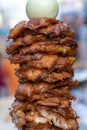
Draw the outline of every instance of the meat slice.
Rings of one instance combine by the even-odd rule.
[[[56,37],[62,35],[60,34],[64,34],[68,36],[72,36],[71,37],[75,35],[75,32],[68,26],[70,25],[67,25],[60,21],[61,20],[55,21],[54,25],[51,21],[54,21],[50,19],[46,20],[48,19],[40,19],[42,20],[38,19],[31,19],[28,24],[28,28],[31,30],[33,30],[36,34],[39,33],[47,35],[49,35],[50,38]],[[47,24],[48,21],[49,24]],[[43,24],[44,23],[46,24]]]
[[[39,112],[43,109],[49,111],[58,113],[63,116],[63,117],[67,119],[71,118],[76,119],[77,117],[76,113],[74,111],[71,107],[69,108],[61,108],[58,106],[54,107],[48,106],[49,107],[38,105],[34,104],[36,103],[31,103],[27,101],[21,102],[17,100],[15,100],[15,101],[12,105],[12,113],[13,111],[16,112],[20,110],[21,110],[26,113],[27,110],[27,112],[30,111],[35,112],[35,111]]]
[[[38,29],[37,33],[44,34],[46,35],[51,39],[55,37],[61,36],[62,37],[67,37],[65,36],[70,37],[74,37],[75,36],[75,32],[71,29],[70,28],[69,26],[65,24],[60,21],[58,21],[60,22],[54,25],[50,25],[46,28],[42,28]]]
[[[38,97],[35,95],[31,97],[32,101],[36,101],[35,100],[38,102],[36,103],[43,106],[47,106],[45,107],[50,106],[54,107],[58,106],[60,108],[69,108],[71,106],[71,102],[65,98],[62,98],[58,96],[59,97],[49,97],[49,96],[48,94],[46,98],[43,97],[45,96],[38,96]],[[35,97],[36,99],[34,99]],[[38,98],[39,99],[37,99],[37,98]]]
[[[27,26],[27,22],[26,21],[22,21],[18,23],[14,28],[10,30],[10,32],[8,36],[8,39],[14,39],[18,37],[25,29],[26,31]]]
[[[39,54],[30,55],[32,54],[25,55],[21,55],[18,53],[16,54],[15,54],[8,56],[8,59],[10,59],[10,62],[16,64],[28,63],[29,62],[35,60],[40,60],[43,56],[43,54],[37,53]]]
[[[58,88],[58,83],[54,84],[50,84],[43,82],[45,83],[41,83],[33,84],[32,83],[20,85],[17,89],[15,95],[16,99],[20,100],[18,101],[23,101],[28,99],[29,98],[33,95],[36,94],[36,95],[41,94],[43,95],[45,93],[49,93],[55,96],[59,96],[57,95],[65,97],[68,99],[73,100],[74,98],[74,97],[70,95],[70,90],[71,86],[67,87],[69,86],[64,86],[63,88],[63,86],[60,88]]]
[[[44,124],[49,121],[49,123],[53,123],[54,126],[65,130],[77,130],[78,128],[78,124],[76,120],[77,119],[70,119],[68,120],[63,117],[59,114],[55,113],[53,113],[43,110],[41,110],[41,112],[42,116],[41,116],[36,112],[32,114],[31,112],[26,115],[26,120],[28,121],[32,121],[38,123],[42,122],[40,123]],[[45,113],[45,117],[44,115]]]
[[[15,104],[17,101],[14,103],[13,110],[12,109],[11,113],[13,120],[17,126],[19,128],[30,127],[30,129],[33,125],[33,127],[37,126],[35,127],[40,127],[42,123],[42,125],[46,125],[45,124],[48,126],[52,128],[52,127],[54,128],[58,128],[66,130],[78,130],[77,116],[75,114],[71,108],[67,109],[65,109],[54,107],[54,109],[53,109],[50,107],[37,106],[35,108],[35,105],[33,110],[30,110],[30,108],[28,112],[28,108],[29,104],[27,101],[27,106],[24,105],[25,103],[24,101],[23,107],[23,108],[16,109],[16,110],[15,112],[15,108],[19,108],[17,107],[18,103],[17,103],[16,107]],[[20,104],[22,102],[19,102],[19,106]],[[26,126],[25,124],[26,121]],[[27,110],[27,113],[26,111]]]
[[[30,123],[32,122],[27,122],[27,125],[29,126],[24,126],[22,130],[36,130],[34,129],[39,130],[63,130],[63,129],[55,127],[56,126],[51,125],[48,123],[47,123],[43,125],[39,123],[39,125],[34,123],[35,122]]]
[[[18,51],[20,47],[30,45],[36,42],[41,42],[42,40],[42,42],[47,40],[46,36],[42,35],[38,34],[40,35],[33,36],[33,35],[28,33],[23,39],[23,37],[17,38],[14,40],[13,41],[10,45],[9,43],[6,50],[6,53],[10,54],[14,52],[17,48]],[[10,41],[9,39],[8,43]]]
[[[60,54],[66,56],[64,55],[69,56],[76,56],[77,54],[77,49],[65,46],[58,45],[52,44],[47,45],[45,44],[46,45],[37,44],[33,44],[30,46],[21,48],[19,51],[21,55],[26,54],[31,54],[40,53],[55,54]]]
[[[30,62],[23,64],[21,64],[22,71],[23,70],[28,70],[30,68],[44,69],[53,70],[57,69],[61,71],[65,70],[68,71],[70,70],[72,73],[71,69],[71,65],[74,64],[75,60],[75,57],[59,57],[56,55],[44,55],[39,59],[37,59],[37,58],[33,60],[30,61]]]
[[[61,39],[61,37],[55,38],[51,40],[46,37],[46,36],[40,34],[33,36],[33,35],[28,33],[28,34],[23,37],[18,38],[15,40],[10,44],[8,44],[8,46],[6,50],[7,53],[10,54],[16,50],[16,49],[20,50],[18,49],[23,46],[28,46],[32,44],[38,44],[38,43],[42,45],[50,44],[54,44],[65,45],[73,48],[77,48],[77,44],[73,39],[69,37],[64,37],[66,38]]]
[[[8,39],[13,39],[17,38],[20,34],[27,29],[31,30],[32,33],[35,34],[33,33],[37,34],[39,33],[44,34],[50,37],[51,38],[59,36],[64,33],[65,35],[70,36],[71,36],[71,37],[75,35],[75,33],[72,29],[71,30],[69,26],[58,20],[59,21],[55,20],[51,19],[52,18],[46,19],[48,18],[44,18],[40,19],[32,19],[28,22],[24,21],[20,22],[12,29],[11,30],[8,36]]]
[[[34,43],[38,44],[36,43],[38,42],[45,42],[45,43],[49,41],[49,40],[45,35],[39,34],[38,34],[34,36],[31,34],[26,35],[23,39],[24,45],[24,46],[33,44]]]
[[[37,18],[33,18],[29,20],[31,21],[28,22],[28,28],[32,30],[37,30],[35,29],[46,27],[50,25],[53,25],[59,22],[55,19],[49,18],[50,19],[46,18],[39,18],[35,19]]]
[[[7,58],[10,59],[11,63],[17,64],[21,64],[21,68],[22,66],[25,70],[27,67],[27,69],[31,67],[35,67],[41,69],[45,69],[45,68],[49,70],[51,69],[55,69],[54,70],[58,68],[58,69],[63,68],[67,66],[69,66],[73,65],[76,60],[76,58],[74,57],[60,57],[56,55],[50,55],[37,53],[37,54],[32,55],[32,54],[23,55],[17,54],[12,55],[11,57],[11,55]]]
[[[6,53],[10,54],[16,50],[17,49],[23,46],[23,38],[18,38],[15,42],[10,44],[6,49]]]
[[[69,92],[71,87],[79,85],[78,84],[78,82],[76,81],[72,81],[64,80],[64,82],[56,82],[55,84],[51,84],[47,83],[46,82],[33,84],[34,83],[29,83],[21,85],[17,88],[15,95],[16,99],[20,100],[18,101],[23,101],[29,98],[31,95],[36,94],[41,94],[42,92],[42,94],[47,92],[51,93],[55,95],[61,95],[65,97],[69,97],[67,98],[71,99],[74,97],[70,96],[70,93]]]
[[[16,74],[20,79],[23,78],[28,79],[30,81],[34,81],[32,82],[39,81],[45,81],[49,83],[51,83],[59,81],[63,81],[65,79],[71,79],[73,75],[67,72],[58,73],[54,72],[50,72],[50,74],[48,71],[44,70],[41,70],[32,68],[26,71],[22,71],[20,68],[16,73]]]

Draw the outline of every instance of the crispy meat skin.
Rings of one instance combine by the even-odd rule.
[[[77,49],[65,46],[58,45],[52,44],[46,45],[48,44],[43,45],[39,44],[33,44],[30,46],[21,48],[19,51],[21,55],[26,54],[30,54],[34,53],[32,54],[37,53],[41,53],[56,54],[61,54],[65,56],[65,55],[70,56],[76,56],[77,54]]]
[[[43,18],[41,19],[31,19],[29,22],[23,21],[19,23],[12,29],[11,30],[8,36],[8,39],[14,39],[18,37],[19,35],[23,33],[23,31],[28,29],[31,30],[31,31],[33,34],[37,34],[41,33],[39,34],[44,34],[50,37],[51,38],[59,36],[62,34],[66,35],[67,36],[71,36],[71,37],[75,35],[75,33],[72,29],[71,30],[69,26],[58,20],[47,18]]]
[[[52,39],[52,38],[60,36],[64,34],[66,36],[70,37],[74,37],[75,36],[75,32],[74,31],[70,29],[70,27],[64,24],[60,21],[58,21],[60,22],[54,25],[51,25],[46,28],[41,28],[36,31],[36,35],[38,33],[47,35],[48,36]],[[62,26],[61,27],[61,25],[62,25]]]
[[[27,96],[25,95],[29,96],[33,94],[34,93],[44,93],[48,91],[50,91],[56,88],[59,90],[58,93],[62,92],[60,93],[65,93],[71,89],[73,87],[78,85],[78,81],[77,80],[75,81],[69,80],[65,80],[63,81],[57,82],[54,84],[50,84],[45,82],[41,83],[43,82],[39,83],[37,83],[35,84],[30,82],[25,84],[20,85],[17,89],[16,92],[16,96],[17,94],[20,95],[18,94],[22,95]],[[65,87],[68,86],[69,85],[69,87]]]
[[[77,115],[76,114],[70,106],[70,108],[66,108],[65,110],[65,108],[61,108],[57,106],[56,107],[52,107],[48,106],[49,107],[38,105],[37,105],[34,103],[31,104],[31,103],[27,101],[21,102],[17,100],[16,99],[12,105],[12,112],[16,112],[20,110],[21,110],[26,113],[26,111],[30,111],[34,112],[35,111],[40,112],[41,109],[47,110],[53,112],[57,112],[58,113],[67,119],[72,118],[77,118]]]
[[[52,124],[53,122],[54,126],[61,128],[65,130],[77,130],[78,127],[76,119],[68,119],[68,120],[63,117],[59,114],[55,112],[54,113],[52,112],[53,113],[49,112],[46,111],[48,115],[45,117],[45,119],[40,117],[38,113],[36,111],[35,113],[31,115],[31,113],[27,114],[26,116],[26,120],[29,121],[34,121],[35,123],[35,119],[36,121],[38,116],[39,118],[39,120],[42,120],[47,121],[45,120],[46,118],[47,116],[49,120],[50,121],[52,122],[48,122]],[[41,110],[41,114],[44,114],[42,112]]]
[[[50,94],[48,95],[49,94],[45,95],[47,97],[44,98],[44,95],[42,96],[35,95],[31,97],[32,102],[33,101],[38,101],[36,103],[43,106],[50,106],[54,107],[59,106],[59,108],[69,108],[71,106],[71,102],[65,98],[61,97],[57,96],[59,97],[50,97]]]
[[[27,122],[28,125],[22,128],[22,130],[61,130],[63,129],[53,128],[52,129],[53,125],[52,127],[51,125],[47,123],[43,125],[41,124],[38,125],[33,122]]]
[[[49,73],[55,71],[58,73],[61,73],[63,71],[70,73],[73,75],[74,75],[74,70],[72,66],[71,68],[71,64],[68,62],[66,62],[67,60],[64,61],[62,58],[59,58],[59,60],[53,58],[55,57],[50,57],[46,59],[45,58],[44,60],[45,56],[42,60],[32,61],[26,64],[25,62],[25,64],[21,64],[20,66],[21,70],[26,72],[28,70],[32,68],[39,69],[45,69],[49,71]]]
[[[8,39],[14,39],[20,35],[27,27],[27,22],[26,21],[23,21],[19,22],[12,30],[11,28],[10,32],[8,36]]]
[[[51,107],[55,106],[53,107],[65,108],[69,108],[71,106],[71,102],[69,100],[68,101],[66,97],[63,97],[63,98],[60,96],[52,96],[52,94],[46,93],[47,94],[39,95],[32,95],[31,97],[27,98],[27,100],[29,103],[33,103],[38,105],[47,106],[53,106]],[[26,99],[25,100],[26,102]],[[22,99],[22,101],[23,101],[23,100]]]
[[[35,30],[39,28],[48,27],[51,23],[52,25],[57,23],[59,22],[55,19],[49,18],[50,19],[46,18],[39,18],[35,19],[37,18],[32,18],[28,23],[28,28],[32,29],[30,30]]]
[[[27,68],[27,69],[31,67],[35,67],[41,69],[45,69],[45,68],[49,70],[51,69],[55,69],[59,68],[57,69],[63,68],[67,66],[69,66],[73,65],[76,60],[76,58],[74,57],[60,57],[56,55],[52,55],[42,54],[38,53],[38,54],[31,55],[31,54],[24,55],[16,54],[13,55],[8,57],[10,59],[11,63],[18,64],[23,64],[22,66],[24,66],[24,65],[23,63],[27,64],[25,65],[26,66],[22,68]]]
[[[59,73],[63,71],[70,73],[73,75],[74,75],[74,70],[70,65],[68,66],[60,65],[56,65],[56,66],[52,68],[51,66],[51,68],[47,68],[46,64],[44,67],[43,67],[39,65],[34,66],[36,65],[35,64],[31,65],[33,64],[26,64],[28,65],[24,64],[21,64],[20,66],[23,71],[25,71],[31,68],[40,69],[46,69],[50,72],[57,71],[55,72]],[[25,65],[26,65],[26,66],[25,67]]]
[[[76,41],[69,37],[62,38],[60,37],[55,38],[51,39],[47,38],[45,35],[39,34],[34,36],[30,34],[27,34],[23,39],[24,44],[23,45],[25,46],[30,45],[35,43],[38,44],[39,43],[43,45],[44,44],[56,44],[69,46],[73,48],[77,48],[78,46],[76,42]],[[14,46],[15,46],[15,45],[13,42]]]
[[[22,45],[23,47],[23,38],[18,38],[15,42],[10,44],[6,49],[6,53],[10,54],[16,50],[17,49],[21,47]]]
[[[20,77],[19,79],[19,83],[22,84],[28,83],[31,82],[27,79],[23,78]],[[67,80],[68,81],[72,79],[65,79],[62,81],[58,81],[60,85],[60,87],[64,85],[64,86],[68,84]],[[42,81],[38,81],[38,83],[40,82]],[[57,83],[56,81],[55,83]],[[65,83],[63,83],[64,81]],[[67,82],[65,82],[65,81],[66,81]],[[36,81],[36,83],[37,83],[37,82]],[[60,84],[60,82],[61,82],[61,83]],[[78,83],[78,82],[77,81],[77,83]],[[73,86],[74,86],[74,85],[73,84]]]
[[[32,55],[31,54],[25,55],[21,55],[18,53],[16,54],[10,55],[9,54],[8,59],[10,59],[11,63],[18,64],[25,63],[35,60],[40,60],[43,56],[44,55],[39,53]]]
[[[52,126],[47,126],[47,125],[46,123],[43,127],[41,123],[41,127],[40,125],[40,123],[37,127],[35,126],[29,127],[31,126],[22,128],[22,130],[62,130],[64,129],[56,128],[55,126],[55,128]],[[34,124],[33,122],[32,125]],[[29,124],[30,126],[30,123]]]
[[[31,30],[33,30],[36,34],[39,33],[43,34],[48,35],[53,38],[53,37],[60,36],[62,34],[64,34],[68,36],[74,36],[75,34],[75,33],[69,26],[58,20],[57,19],[57,23],[56,24],[52,24],[50,21],[50,24],[47,26],[42,26],[44,27],[40,26],[42,27],[38,26],[40,27],[36,27],[37,23],[36,21],[35,24],[33,24],[32,19],[31,19],[28,24],[28,28]],[[41,21],[42,23],[43,19],[39,20],[41,19],[37,19],[37,21]],[[48,19],[49,21],[51,20],[49,19]]]
[[[12,105],[12,109],[10,113],[11,116],[13,121],[16,125],[18,129],[19,130],[78,130],[77,116],[73,110],[71,106],[71,101],[76,99],[72,95],[71,97],[70,90],[73,86],[77,86],[78,82],[76,81],[72,81],[72,79],[74,72],[72,66],[76,60],[77,50],[78,44],[71,38],[74,37],[75,33],[69,26],[58,20],[57,20],[50,18],[34,18],[29,21],[30,22],[23,21],[19,23],[11,30],[9,34],[8,39],[9,43],[11,40],[11,44],[8,45],[6,50],[8,54],[10,54],[9,58],[11,62],[12,63],[19,64],[20,68],[16,70],[16,74],[19,78],[19,83],[21,83],[17,89],[15,95],[15,100],[13,104]]]
[[[58,107],[57,106],[60,108],[69,108],[71,106],[71,102],[68,100],[66,99],[68,98],[63,97],[63,98],[59,96],[57,97],[54,96],[53,98],[51,94],[44,94],[42,95],[34,95],[29,98],[28,97],[28,101],[33,102],[39,105],[46,106]]]
[[[45,83],[39,83],[35,84],[29,83],[31,84],[24,84],[19,86],[16,91],[15,95],[16,99],[20,100],[18,101],[22,101],[26,100],[31,97],[31,96],[36,94],[37,96],[38,94],[42,95],[40,94],[44,95],[44,93],[52,94],[52,95],[56,96],[60,95],[58,96],[62,96],[68,99],[73,100],[74,98],[75,97],[71,96],[69,90],[70,92],[70,88],[71,86],[68,87],[68,86],[63,87],[59,88],[58,88],[57,84],[50,84],[43,82]]]
[[[72,98],[73,97],[69,95],[69,91],[71,87],[76,86],[78,85],[78,81],[72,81],[64,80],[62,83],[61,81],[54,84],[50,84],[45,82],[41,83],[35,83],[37,84],[31,83],[29,83],[21,85],[17,88],[15,95],[16,99],[21,100],[19,101],[24,101],[25,100],[29,97],[34,94],[41,93],[47,93],[45,92],[55,93],[55,91],[58,91],[56,92],[58,95],[62,95],[66,97]],[[68,86],[69,85],[69,87],[65,87]],[[55,90],[53,90],[54,88]]]
[[[55,38],[51,40],[47,38],[45,37],[47,36],[42,35],[38,34],[40,35],[36,35],[34,36],[30,34],[26,35],[23,39],[23,37],[18,38],[13,42],[9,45],[9,43],[7,48],[6,51],[9,55],[10,52],[10,54],[16,50],[16,49],[20,50],[18,49],[23,46],[27,46],[33,44],[38,44],[38,43],[42,45],[49,44],[56,44],[68,46],[73,48],[77,48],[77,44],[72,38],[68,37],[66,37],[62,39],[60,37],[56,38]]]
[[[30,81],[35,81],[33,82],[38,81],[45,81],[51,83],[59,81],[63,81],[65,79],[71,79],[73,75],[67,72],[58,73],[56,72],[50,72],[50,74],[47,70],[43,70],[31,68],[32,69],[30,69],[26,71],[22,71],[20,68],[16,73],[16,75],[20,78],[18,79],[23,78],[28,79]]]
[[[19,51],[21,55],[24,54],[40,53],[57,54],[68,55],[72,56],[76,56],[77,54],[77,49],[75,48],[70,47],[63,45],[63,46],[55,44],[43,44],[39,43],[37,44],[35,43],[30,46],[22,47],[23,48],[18,48],[17,51]],[[9,50],[9,46],[7,49],[7,53],[9,54],[14,53],[14,50],[12,49],[14,49],[12,45]],[[18,40],[20,41],[16,41],[19,42],[20,45],[22,41]],[[16,48],[15,49],[16,51]]]
[[[12,109],[11,114],[13,118],[13,122],[15,122],[15,124],[19,127],[17,128],[22,128],[26,121],[31,123],[29,124],[30,126],[34,124],[33,123],[37,125],[41,124],[39,123],[43,124],[50,123],[48,124],[52,126],[53,123],[55,127],[57,127],[61,128],[65,130],[77,130],[78,128],[77,122],[76,120],[77,116],[75,114],[72,109],[62,109],[58,108],[58,110],[56,107],[54,111],[51,110],[53,110],[50,106],[49,108],[45,107],[41,107],[41,106],[34,107],[36,110],[33,109],[33,110],[26,113],[25,109],[24,108],[25,105],[25,108],[29,108],[26,105],[22,104],[23,105],[23,109],[22,106],[20,110],[20,108],[18,109],[14,109],[17,108],[18,108],[17,105],[19,106],[20,105],[20,101],[18,104],[18,101],[16,106],[15,103],[14,102],[13,111]],[[70,116],[68,115],[66,115],[68,110],[69,114],[70,112]],[[29,104],[30,103],[26,104],[29,105]],[[27,125],[28,127],[28,122]],[[70,117],[67,117],[68,116]],[[16,119],[18,120],[15,120]],[[73,124],[74,123],[76,124]],[[65,124],[67,125],[64,125]]]

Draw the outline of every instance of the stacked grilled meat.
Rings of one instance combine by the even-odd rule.
[[[8,39],[9,43],[7,48],[6,51],[9,55],[9,60],[10,58],[11,63],[18,64],[19,64],[20,67],[16,69],[16,75],[18,76],[19,80],[19,85],[16,91],[15,96],[15,100],[13,104],[12,105],[12,109],[10,113],[12,117],[13,122],[15,123],[18,129],[19,130],[78,130],[77,116],[72,108],[71,104],[74,99],[75,101],[75,97],[71,96],[70,92],[71,88],[78,85],[78,81],[73,81],[74,70],[73,70],[72,66],[74,63],[76,59],[77,51],[77,43],[71,38],[73,38],[75,34],[73,30],[67,25],[61,21],[49,18],[33,18],[28,21],[29,22],[23,21],[21,22],[16,25],[10,32],[8,36]]]

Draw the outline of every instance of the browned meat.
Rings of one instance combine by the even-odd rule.
[[[17,100],[16,99],[12,105],[12,109],[10,115],[13,111],[16,112],[20,110],[25,111],[23,112],[30,111],[35,111],[36,109],[35,105],[36,107],[36,105],[32,103],[31,105],[31,103],[27,101],[21,102]]]
[[[71,79],[73,75],[67,72],[55,73],[57,72],[48,72],[47,70],[43,70],[31,68],[32,69],[30,69],[26,71],[22,71],[20,68],[16,73],[16,75],[20,77],[18,78],[24,78],[29,80],[30,81],[35,81],[33,82],[38,81],[45,81],[51,83],[59,81],[63,81],[65,79]]]
[[[23,127],[22,130],[63,130],[63,129],[55,127],[47,123],[43,125],[41,124],[38,125],[33,122],[32,123],[28,122],[27,121],[28,126]]]
[[[69,95],[66,96],[68,97],[64,96],[66,97],[62,96],[64,97],[57,95],[57,96],[54,94],[46,93],[42,93],[44,94],[38,94],[40,95],[36,94],[32,95],[24,100],[25,102],[26,100],[26,99],[31,103],[35,102],[33,103],[38,104],[44,106],[50,106],[54,107],[52,106],[57,107],[58,106],[60,108],[69,108],[71,104],[71,102],[67,99],[73,99],[73,97]],[[21,95],[19,95],[17,95],[17,100],[18,98],[18,96],[19,96],[19,99]],[[22,99],[21,101],[23,101]]]
[[[46,27],[50,25],[53,25],[59,22],[55,19],[49,18],[50,19],[46,18],[39,18],[35,19],[37,18],[33,18],[29,20],[31,21],[28,22],[28,28],[32,30],[37,30],[35,29]]]
[[[76,60],[76,58],[74,57],[60,57],[56,55],[52,55],[42,54],[38,53],[38,54],[31,55],[31,54],[24,55],[16,54],[13,55],[8,57],[10,59],[11,63],[18,64],[26,63],[20,66],[26,69],[27,67],[27,69],[31,67],[35,67],[41,69],[45,69],[45,68],[49,70],[52,69],[56,70],[54,69],[59,69],[64,68],[64,67],[73,65]]]
[[[56,129],[51,129],[51,125],[49,123],[43,124],[45,125],[39,124],[37,124],[33,122],[27,122],[27,126],[25,126],[21,129],[24,130],[36,130],[34,129],[39,130],[54,130]]]
[[[69,94],[69,89],[73,86],[77,86],[78,85],[78,81],[69,81],[71,80],[67,81],[69,80],[64,80],[63,82],[59,81],[61,82],[56,82],[55,84],[51,84],[47,83],[46,82],[33,84],[34,83],[29,83],[21,85],[17,88],[17,90],[15,94],[15,96],[18,100],[22,101],[29,97],[33,94],[37,93],[41,93],[50,92],[51,91],[52,93],[51,89],[52,90],[56,88],[58,89],[57,93],[60,95],[64,95],[64,93],[66,97],[66,93],[68,97],[69,96],[68,92]],[[69,85],[69,87],[65,87],[68,86]]]
[[[27,34],[23,39],[24,44],[23,45],[25,46],[33,44],[37,43],[36,44],[40,43],[41,45],[50,44],[57,44],[69,46],[73,48],[77,48],[78,46],[76,42],[76,41],[69,37],[62,38],[60,37],[55,38],[51,39],[47,38],[45,35],[39,34],[38,34],[34,36],[30,34]],[[14,46],[15,46],[15,45],[13,42]]]
[[[62,37],[66,37],[66,36],[70,37],[74,37],[75,36],[75,32],[72,30],[71,30],[69,26],[64,24],[60,21],[58,21],[60,22],[54,25],[51,25],[46,28],[42,28],[38,29],[37,33],[44,34],[46,35],[51,39],[55,37],[61,36]],[[61,27],[61,25],[62,25],[62,26]]]
[[[51,112],[53,113],[43,110],[40,111],[41,115],[38,115],[40,114],[36,112],[32,114],[32,112],[29,112],[26,116],[26,120],[30,122],[31,121],[38,123],[42,122],[40,123],[44,124],[48,122],[49,119],[49,123],[52,124],[52,122],[54,126],[60,128],[62,128],[64,130],[77,130],[78,128],[78,124],[76,120],[77,119],[68,119],[68,120],[64,118],[64,117],[59,114],[54,112],[55,113]]]
[[[31,65],[33,64],[26,64],[28,65],[24,64],[21,64],[20,66],[23,72],[24,71],[25,71],[33,67],[33,68],[40,69],[46,69],[50,72],[56,71],[57,73],[61,73],[59,72],[64,71],[72,74],[73,76],[74,72],[74,69],[69,65],[70,66],[58,65],[59,66],[55,65],[52,69],[52,67],[50,68],[46,68],[45,64],[44,67],[40,66],[41,64],[35,66],[35,64]],[[49,66],[49,65],[48,64],[48,66]]]
[[[34,53],[32,54],[37,53],[41,53],[56,54],[60,54],[66,56],[64,55],[69,56],[76,56],[77,54],[77,49],[65,46],[58,45],[52,44],[47,45],[45,44],[46,45],[37,44],[33,44],[30,46],[21,48],[19,51],[21,55],[26,54],[30,54]]]
[[[25,124],[26,126],[26,121],[25,117],[26,119],[25,113],[21,110],[16,111],[16,113],[13,109],[10,113],[10,114],[12,117],[12,122],[16,124],[14,125],[16,125],[18,129],[21,129]]]
[[[60,21],[59,20],[55,22],[55,24],[52,23],[53,19],[51,22],[51,19],[47,19],[49,20],[45,19],[41,18],[43,19],[31,19],[28,24],[28,27],[29,29],[34,31],[35,32],[37,33],[35,34],[39,33],[46,34],[44,35],[49,35],[50,38],[56,37],[62,35],[60,34],[65,34],[67,36],[71,36],[71,37],[75,35],[75,32],[68,26],[70,25],[67,25]],[[49,22],[48,23],[50,24],[47,24],[47,22],[48,20]],[[43,24],[45,21],[45,25]]]
[[[34,43],[38,44],[36,43],[38,42],[42,42],[40,43],[44,42],[45,42],[45,43],[49,41],[51,39],[49,39],[44,35],[38,34],[34,36],[30,34],[27,35],[23,38],[24,46],[33,44]]]
[[[61,88],[57,88],[60,87],[59,84],[59,83],[52,84],[44,83],[46,82],[42,83],[37,83],[35,84],[31,83],[20,85],[17,89],[15,95],[16,99],[17,99],[21,101],[28,99],[29,97],[35,94],[42,94],[47,93],[47,92],[56,96],[60,95],[61,96],[65,97],[72,100],[73,98],[70,94],[69,92],[71,87],[72,86],[66,87],[68,86],[61,86]],[[68,84],[71,82],[70,86],[71,85],[73,84],[71,83],[75,81],[70,81]]]
[[[65,98],[62,98],[62,97],[49,97],[49,95],[47,95],[47,97],[45,99],[44,96],[43,97],[39,96],[37,97],[37,95],[35,95],[31,97],[32,101],[35,101],[35,100],[38,101],[36,103],[43,106],[52,106],[53,107],[53,106],[56,107],[56,106],[59,106],[60,108],[69,108],[71,106],[71,102]],[[36,100],[36,98],[38,98],[39,100]],[[35,99],[34,98],[35,98]]]
[[[74,111],[71,107],[69,108],[64,109],[66,108],[62,109],[64,108],[55,107],[51,108],[50,106],[48,110],[52,112],[55,112],[59,114],[65,118],[68,119],[76,119],[77,117],[76,113]],[[40,111],[40,107],[38,107],[38,111]],[[46,109],[46,107],[43,108]],[[54,109],[53,110],[53,108],[54,108]]]
[[[40,60],[42,58],[43,54],[38,54],[40,53],[32,55],[31,54],[25,55],[21,55],[17,53],[18,54],[11,55],[7,58],[10,59],[11,63],[18,64],[25,63],[35,60]]]
[[[12,29],[11,30],[8,36],[8,39],[13,39],[17,38],[20,34],[22,34],[24,30],[28,29],[32,31],[30,32],[34,34],[36,33],[37,34],[39,33],[44,34],[50,37],[51,38],[59,36],[62,34],[66,35],[67,36],[71,36],[71,37],[75,35],[75,32],[72,30],[71,30],[69,26],[58,20],[59,21],[52,19],[43,18],[41,19],[31,19],[29,22],[23,21],[19,23]]]
[[[71,104],[71,102],[67,99],[73,99],[73,97],[69,95],[68,95],[64,97],[65,96],[62,97],[58,95],[57,96],[54,94],[46,93],[42,93],[44,94],[38,94],[40,95],[36,94],[32,95],[29,97],[25,99],[26,102],[26,99],[31,103],[33,103],[33,102],[40,105],[47,106],[59,106],[61,108],[69,108]],[[21,96],[20,94],[19,96]]]
[[[10,54],[16,50],[17,48],[19,50],[20,47],[29,45],[34,44],[48,45],[49,44],[56,44],[65,45],[73,48],[77,48],[77,44],[73,39],[69,37],[64,37],[66,38],[62,39],[59,37],[51,40],[47,38],[45,37],[47,36],[42,35],[38,34],[40,35],[36,35],[34,36],[30,34],[26,35],[23,39],[22,37],[17,39],[9,45],[9,43],[7,48],[6,51],[9,55],[10,52]]]
[[[24,37],[18,38],[16,40],[10,44],[8,44],[8,46],[6,50],[7,53],[10,54],[15,51],[15,50],[21,48],[19,47],[30,45],[35,42],[41,42],[42,40],[42,42],[46,40],[47,38],[43,35],[38,35],[34,36],[30,34],[27,35],[23,38]]]
[[[78,130],[78,125],[77,118],[78,118],[76,114],[73,110],[71,104],[73,102],[71,101],[77,99],[71,95],[70,92],[71,88],[78,85],[78,81],[74,81],[72,80],[74,73],[72,66],[76,60],[77,53],[77,49],[78,45],[77,44],[73,39],[72,37],[74,37],[75,33],[70,27],[70,26],[64,23],[59,20],[57,20],[50,18],[32,18],[29,22],[23,21],[19,23],[13,28],[11,30],[8,36],[8,42],[10,42],[7,47],[6,51],[9,55],[8,60],[9,58],[11,63],[19,64],[19,68],[16,69],[16,75],[17,75],[19,79],[19,83],[20,83],[15,93],[15,99],[11,109],[10,115],[12,116],[12,120],[15,125],[17,126],[18,130]]]
[[[18,38],[15,42],[10,44],[6,49],[6,53],[10,54],[15,51],[15,50],[21,48],[19,47],[23,46],[23,38]]]
[[[19,22],[12,30],[11,28],[10,32],[8,36],[8,39],[14,39],[18,37],[27,27],[27,22],[25,21],[21,21],[23,22]]]
[[[28,95],[29,96],[33,93],[44,93],[48,91],[50,91],[56,88],[58,88],[59,92],[58,90],[58,93],[62,92],[60,93],[65,93],[71,89],[71,87],[77,86],[78,85],[78,81],[77,80],[75,81],[69,80],[65,80],[63,81],[57,82],[54,84],[50,84],[45,82],[41,83],[35,83],[37,84],[32,83],[28,83],[20,85],[17,89],[16,94],[17,92],[19,96],[19,94],[22,95]],[[65,87],[68,86],[69,85],[69,87]]]
[[[73,63],[74,65],[75,59],[75,57],[59,57],[56,55],[43,55],[43,56],[39,58],[41,59],[35,59],[27,63],[21,65],[21,68],[24,70],[28,70],[30,68],[44,69],[53,70],[58,69],[59,70],[63,70],[61,71],[66,70],[70,70],[71,67],[70,67]],[[39,57],[38,54],[37,56]]]
[[[26,114],[26,111],[30,111],[34,112],[35,111],[39,112],[43,109],[49,111],[58,113],[67,119],[72,118],[76,119],[77,117],[76,113],[75,113],[71,107],[69,108],[64,109],[66,108],[60,108],[59,106],[53,107],[47,106],[49,107],[38,105],[37,105],[34,103],[31,104],[31,103],[27,101],[21,102],[16,100],[12,105],[12,113],[13,111],[16,112],[20,110],[24,111]]]
[[[15,122],[15,124],[16,124],[18,128],[22,128],[24,126],[30,127],[33,126],[39,127],[41,123],[42,124],[49,124],[47,125],[52,127],[54,125],[53,129],[54,128],[56,127],[57,129],[58,127],[63,129],[66,130],[76,130],[78,129],[78,125],[76,119],[77,117],[74,112],[71,108],[67,109],[63,109],[55,107],[54,108],[54,109],[50,107],[37,106],[35,107],[34,105],[34,109],[31,110],[31,109],[28,110],[29,103],[27,101],[27,105],[26,106],[24,101],[23,107],[22,107],[18,109],[16,108],[18,108],[17,105],[15,107],[15,103],[18,104],[18,102],[16,101],[13,106],[14,106],[12,112],[11,110],[11,114],[13,118],[13,122]],[[20,103],[19,101],[19,107],[20,105],[21,101]],[[25,124],[26,121],[26,126]],[[64,125],[65,124],[67,125]]]

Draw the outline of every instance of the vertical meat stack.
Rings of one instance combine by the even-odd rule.
[[[10,58],[11,63],[17,64],[21,67],[16,69],[16,74],[19,78],[19,85],[16,91],[15,96],[15,100],[12,106],[11,114],[13,121],[16,125],[19,130],[74,130],[78,130],[77,116],[72,108],[71,103],[75,98],[76,97],[71,96],[70,93],[71,88],[78,85],[78,82],[72,80],[74,73],[72,66],[74,63],[76,59],[77,51],[77,43],[71,38],[73,38],[75,34],[73,30],[67,25],[61,21],[50,18],[33,18],[32,20],[31,18],[29,22],[23,21],[17,24],[10,32],[8,37],[8,41],[10,42],[6,50],[6,51],[9,55],[9,60]]]

